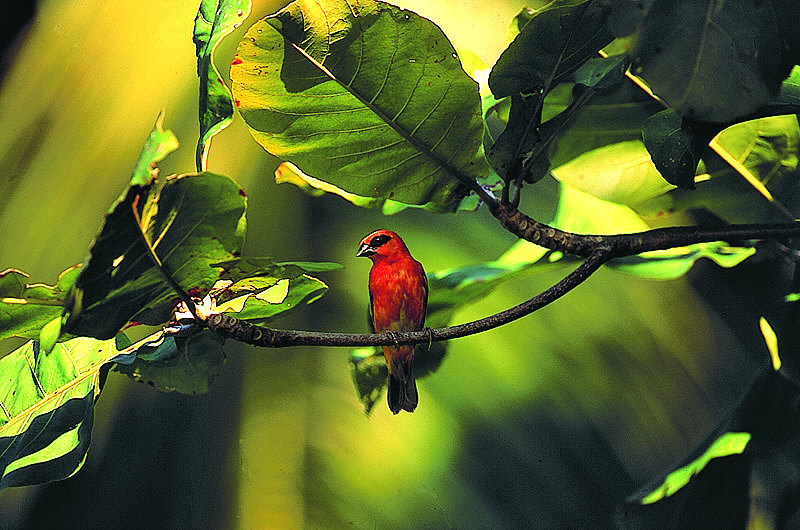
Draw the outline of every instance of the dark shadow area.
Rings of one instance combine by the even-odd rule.
[[[542,411],[508,411],[503,420],[474,426],[465,445],[461,471],[465,482],[475,489],[486,502],[496,508],[496,515],[504,528],[556,529],[561,528],[610,528],[613,508],[636,486],[599,429],[588,423],[580,424],[561,421]]]

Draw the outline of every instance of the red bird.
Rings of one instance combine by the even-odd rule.
[[[370,308],[371,323],[375,332],[393,331],[398,332],[422,330],[425,318],[428,292],[427,279],[422,265],[413,258],[401,238],[393,232],[386,230],[376,230],[362,240],[357,255],[370,258],[373,262],[369,276]],[[419,401],[413,371],[414,345],[382,346],[389,373],[387,398],[390,410],[395,414],[402,410],[413,412]]]

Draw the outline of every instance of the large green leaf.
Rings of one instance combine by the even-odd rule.
[[[705,121],[730,122],[749,114],[776,97],[781,83],[798,57],[784,46],[784,32],[790,28],[781,28],[783,13],[775,9],[772,2],[751,2],[744,0],[658,0],[652,5],[644,21],[634,54],[634,73],[643,78],[660,98],[687,117]]]
[[[233,105],[231,93],[213,62],[213,53],[220,41],[242,23],[251,11],[251,0],[202,0],[195,19],[193,35],[198,60],[200,137],[198,141],[196,156],[197,171],[205,170],[206,160],[211,138],[231,123],[233,114]]]
[[[633,207],[643,202],[662,195],[675,187],[663,179],[651,160],[649,153],[641,141],[628,141],[611,144],[589,151],[552,170],[553,177],[562,182],[603,200]]]
[[[800,212],[800,179],[798,175],[798,157],[800,153],[800,128],[796,114],[762,118],[739,123],[724,129],[711,143],[724,158],[707,153],[700,168],[701,174],[696,177],[696,189],[692,192],[677,189],[639,205],[636,209],[651,215],[656,215],[688,209],[706,209],[728,222],[784,222],[794,219]]]
[[[69,477],[82,466],[90,441],[95,402],[101,391],[103,376],[100,370],[119,354],[113,340],[103,341],[80,337],[58,344],[46,355],[37,342],[31,341],[0,359],[0,487],[30,485]]]
[[[42,327],[49,322],[61,316],[68,291],[74,283],[79,273],[80,269],[76,266],[61,273],[56,284],[52,286],[37,283],[29,284],[29,277],[26,273],[13,269],[8,269],[0,273],[0,340],[13,336],[32,339],[37,338]]]
[[[483,122],[477,84],[463,70],[452,45],[436,25],[414,13],[382,2],[368,1],[352,5],[344,0],[297,0],[283,10],[254,24],[241,42],[231,70],[235,100],[255,139],[269,152],[296,165],[304,173],[358,196],[389,198],[406,204],[427,205],[430,210],[454,211],[468,191],[461,179],[477,179],[490,173],[482,149]]]
[[[79,274],[65,310],[66,314],[65,331],[73,334],[105,338],[113,337],[131,318],[143,323],[160,324],[167,321],[178,295],[165,279],[168,274],[185,289],[196,295],[207,292],[218,278],[220,272],[210,264],[230,259],[240,251],[243,239],[246,196],[239,186],[229,178],[209,173],[168,177],[162,185],[132,186],[124,198],[113,207],[91,249],[91,255]],[[150,248],[163,265],[156,267]]]
[[[585,62],[613,40],[613,36],[606,26],[608,15],[608,6],[600,1],[556,0],[533,12],[531,17],[517,18],[525,21],[514,40],[498,59],[489,77],[489,85],[495,97],[500,98],[517,93],[538,93],[548,85],[552,88],[565,79]]]

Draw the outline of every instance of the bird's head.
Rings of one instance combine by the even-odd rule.
[[[374,261],[378,258],[385,257],[391,257],[399,255],[407,255],[409,251],[400,237],[392,231],[384,230],[376,230],[361,240],[359,249],[356,255],[358,257],[367,257]]]

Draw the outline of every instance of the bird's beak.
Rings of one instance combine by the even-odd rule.
[[[370,247],[367,243],[362,243],[356,255],[356,257],[368,257],[375,254],[375,250]]]

